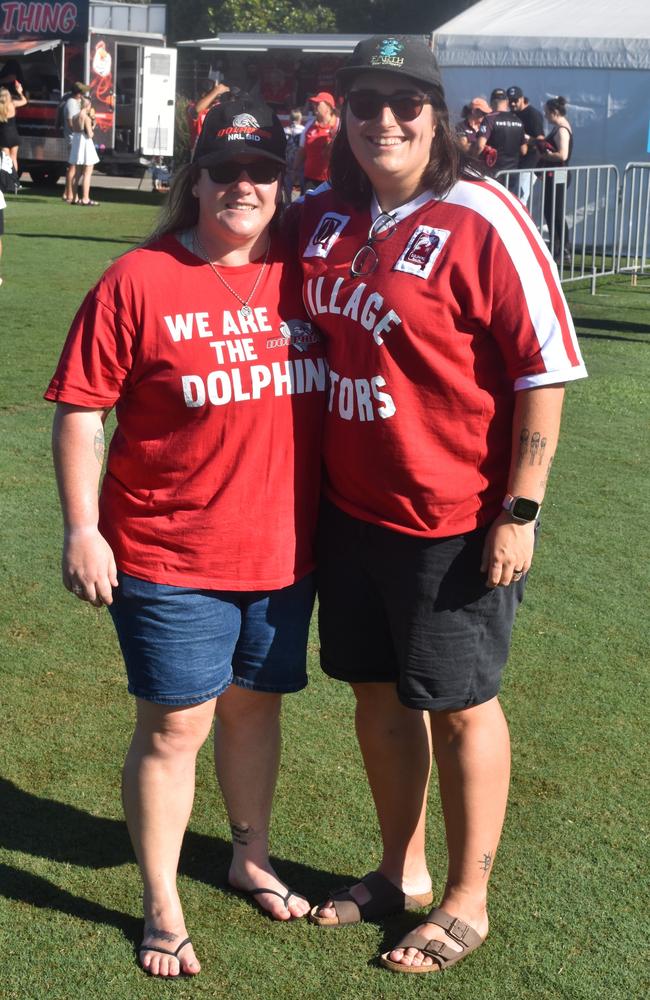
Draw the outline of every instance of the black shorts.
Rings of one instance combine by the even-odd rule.
[[[422,538],[399,533],[351,517],[332,504],[324,502],[320,520],[317,571],[322,669],[331,677],[350,682],[395,682],[401,703],[410,708],[436,711],[466,708],[486,702],[498,694],[503,667],[507,661],[514,617],[524,593],[524,579],[507,587],[488,588],[480,568],[483,546],[489,525],[463,535],[440,539]]]
[[[0,209],[0,235],[1,237],[4,233],[4,209]]]

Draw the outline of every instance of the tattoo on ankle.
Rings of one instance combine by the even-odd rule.
[[[231,823],[231,831],[234,843],[243,846],[248,846],[261,836],[261,831],[257,831],[247,824],[243,824]]]
[[[165,941],[169,943],[175,941],[178,936],[172,932],[147,924],[145,927],[145,936]]]
[[[484,877],[487,877],[492,865],[493,857],[492,853],[488,852],[488,853],[483,854],[482,860],[478,862],[484,874]]]

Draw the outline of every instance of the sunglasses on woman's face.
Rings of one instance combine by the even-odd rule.
[[[352,113],[357,119],[368,121],[377,118],[385,106],[389,106],[395,118],[403,122],[409,122],[418,118],[425,104],[432,103],[427,95],[405,94],[387,95],[371,90],[354,90],[348,94],[348,105]]]
[[[232,161],[211,165],[206,167],[209,177],[214,183],[223,185],[235,183],[244,172],[253,184],[269,184],[276,181],[281,171],[281,165],[275,161],[265,158],[261,158],[249,163],[240,163],[236,161]]]

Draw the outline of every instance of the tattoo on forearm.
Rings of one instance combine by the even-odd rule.
[[[231,823],[231,831],[234,843],[243,846],[248,846],[260,837],[261,832],[254,829],[247,824],[243,824]]]
[[[479,864],[484,874],[484,877],[487,877],[492,865],[493,856],[491,852],[489,852],[484,854]]]
[[[554,459],[554,455],[551,455],[549,459],[548,465],[545,473],[541,482],[541,486],[545,489],[547,485],[550,477],[551,470],[553,463]]]
[[[544,454],[546,447],[547,441],[546,437],[542,437],[540,442],[539,455],[539,465],[542,465]]]
[[[172,932],[147,924],[145,927],[145,937],[149,937],[168,942],[170,943],[176,940],[177,935]]]
[[[94,449],[95,455],[100,465],[103,464],[105,448],[105,436],[103,427],[97,431],[94,438]]]
[[[539,449],[541,435],[537,431],[532,434],[530,444],[530,456],[529,463],[531,466],[535,464],[535,460]]]
[[[526,454],[528,449],[529,433],[528,428],[523,428],[520,434],[519,445],[519,452],[518,465],[521,466],[525,460]]]

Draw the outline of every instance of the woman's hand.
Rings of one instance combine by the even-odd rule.
[[[513,582],[517,582],[529,569],[532,562],[534,546],[534,522],[522,524],[513,521],[509,514],[504,511],[495,521],[489,531],[484,545],[481,571],[487,574],[487,586],[492,588],[498,586],[507,586]]]
[[[112,550],[97,528],[89,527],[71,529],[65,532],[62,559],[62,574],[64,587],[77,597],[97,607],[113,603],[112,588],[117,586],[117,568]]]

